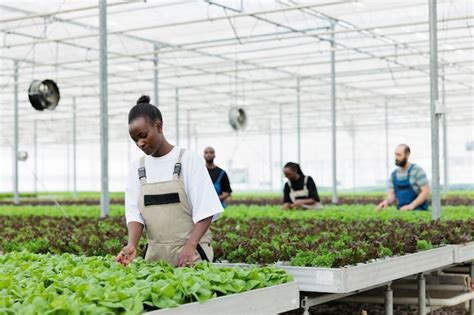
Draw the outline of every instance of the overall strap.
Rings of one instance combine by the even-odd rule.
[[[303,189],[307,188],[308,176],[305,176],[304,180],[304,184]]]
[[[177,163],[175,165],[173,173],[173,178],[175,179],[179,179],[180,177],[181,172],[182,168],[182,162],[181,164],[183,154],[185,150],[186,149],[181,149],[178,159]]]
[[[146,184],[146,173],[145,164],[144,162],[145,156],[142,156],[139,161],[138,176],[140,181],[142,185]]]
[[[288,179],[287,183],[289,187],[290,191],[293,191],[293,187],[292,187],[290,179],[289,181]]]

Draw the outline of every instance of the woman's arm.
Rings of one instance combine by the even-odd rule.
[[[192,231],[190,236],[184,247],[180,253],[178,257],[177,267],[185,266],[189,263],[191,263],[194,259],[195,254],[197,246],[203,236],[208,230],[212,220],[212,216],[199,221],[195,224]]]
[[[120,253],[116,257],[116,261],[126,266],[131,263],[136,256],[136,250],[143,231],[144,225],[138,222],[132,221],[128,223],[128,245],[124,247]]]

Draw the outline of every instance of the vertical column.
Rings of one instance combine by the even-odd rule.
[[[300,79],[301,78],[297,77],[296,87],[297,99],[297,156],[298,162],[300,165],[301,161],[301,114],[300,93]]]
[[[72,121],[73,149],[73,195],[72,193],[73,198],[77,198],[77,148],[76,127],[76,97],[73,97],[73,117]]]
[[[271,120],[270,118],[269,125],[269,182],[269,190],[271,191],[273,187],[273,150],[272,127]]]
[[[15,205],[20,203],[19,191],[18,186],[19,177],[18,166],[19,138],[19,114],[18,91],[19,64],[16,59],[14,62],[14,146],[13,159],[14,167],[13,186],[13,190],[14,192],[13,197],[13,201]]]
[[[447,197],[449,189],[449,178],[448,155],[448,148],[447,113],[446,104],[445,81],[445,69],[443,64],[442,69],[442,107],[444,111],[442,122],[443,136],[443,158],[444,164],[443,162],[444,180],[444,195]]]
[[[280,175],[280,188],[284,187],[283,186],[283,168],[284,164],[283,157],[283,121],[282,108],[282,104],[280,104],[279,107],[279,139],[280,159],[280,171],[279,169]]]
[[[154,67],[153,74],[154,79],[153,83],[154,89],[154,105],[158,107],[159,107],[159,61],[158,52],[159,48],[160,48],[158,44],[154,44],[154,54],[153,52],[154,60],[153,59]]]
[[[176,116],[175,114],[176,122],[175,120],[176,126],[176,144],[179,146],[180,131],[179,126],[179,88],[175,88],[175,102]]]
[[[385,179],[388,180],[390,171],[389,169],[390,165],[389,160],[389,125],[388,116],[389,118],[388,111],[388,99],[385,99],[384,107],[385,125],[385,160],[386,160],[385,164],[385,168],[386,174]]]
[[[431,144],[432,176],[432,219],[435,220],[441,217],[440,189],[439,166],[439,135],[438,106],[438,64],[437,31],[437,11],[436,0],[429,0],[429,18],[430,52],[430,103],[431,125]]]
[[[351,132],[352,142],[352,169],[353,167],[352,182],[353,189],[355,192],[356,186],[356,133],[354,124],[353,123]]]
[[[474,262],[471,262],[469,265],[469,270],[471,281],[474,281]],[[469,303],[469,307],[470,315],[474,315],[474,299],[471,299]]]
[[[100,133],[101,155],[101,198],[100,202],[101,210],[101,217],[107,216],[109,212],[109,204],[108,177],[108,83],[107,78],[108,74],[107,65],[107,6],[106,0],[99,0],[99,43],[100,65]]]
[[[35,195],[38,193],[37,188],[37,178],[38,174],[37,163],[38,159],[37,142],[37,121],[35,118],[33,128],[34,129],[33,134],[34,132],[34,169],[34,191]]]
[[[338,204],[337,187],[337,167],[336,160],[337,162],[336,149],[336,84],[335,61],[335,36],[334,32],[335,28],[335,22],[332,21],[330,29],[331,29],[331,77],[331,135],[332,135],[331,139],[332,170],[332,204]]]
[[[391,287],[391,284],[388,284],[385,291],[385,315],[393,315],[393,291]]]
[[[419,315],[426,315],[426,284],[424,276],[421,272],[418,276],[418,300],[419,306],[418,304],[419,311]]]

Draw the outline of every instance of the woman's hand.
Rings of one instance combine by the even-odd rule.
[[[122,250],[116,257],[116,261],[124,266],[128,266],[133,260],[136,256],[137,252],[136,253],[136,248],[130,245],[126,245]]]
[[[380,211],[380,210],[388,207],[388,202],[389,201],[385,200],[380,203],[378,205],[375,209],[375,211]]]
[[[295,200],[295,201],[291,206],[291,208],[295,209],[300,208],[301,208],[305,205],[304,200],[298,199],[300,200]]]
[[[194,258],[196,254],[196,250],[197,244],[195,245],[190,243],[186,243],[186,244],[181,251],[178,257],[177,265],[175,266],[180,267],[187,266],[191,264],[194,260]]]
[[[411,211],[415,209],[412,204],[407,204],[409,205],[406,205],[400,208],[400,211]]]

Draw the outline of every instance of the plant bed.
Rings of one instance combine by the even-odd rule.
[[[474,240],[474,219],[439,221],[412,221],[417,217],[401,219],[362,219],[358,220],[346,219],[302,218],[291,219],[286,217],[266,218],[257,217],[244,219],[223,217],[211,226],[214,242],[215,260],[254,264],[269,264],[281,261],[289,261],[295,266],[330,267],[342,267],[389,256],[402,255],[449,244],[462,244]],[[0,216],[0,251],[6,252],[26,250],[37,253],[69,253],[88,256],[97,255],[117,254],[125,244],[127,233],[124,217],[112,217],[103,219],[82,217],[67,218],[55,217]],[[139,251],[143,253],[144,237],[142,239]]]
[[[327,267],[331,268],[362,263],[379,258],[394,256],[399,256],[448,244],[462,244],[472,241],[474,237],[474,220],[462,221],[452,221],[408,222],[400,220],[376,220],[354,221],[326,220],[299,220],[284,218],[276,220],[267,218],[250,219],[246,221],[228,218],[221,220],[217,226],[213,229],[215,242],[214,247],[216,260],[239,263],[258,264],[268,264],[280,261],[289,261],[291,265],[296,266]]]
[[[57,313],[79,314],[79,310],[84,314],[115,313],[138,314],[144,311],[174,307],[196,301],[203,303],[213,298],[291,282],[291,277],[282,270],[274,267],[232,268],[227,267],[219,268],[207,263],[201,263],[193,267],[173,268],[164,262],[151,263],[138,259],[128,267],[124,267],[115,262],[112,257],[87,257],[68,254],[58,255],[43,255],[24,252],[16,252],[0,256],[0,314],[44,314],[48,312]]]

